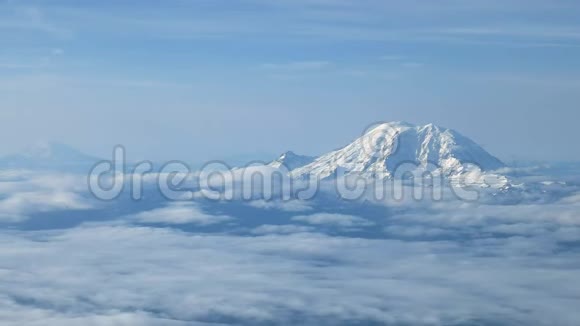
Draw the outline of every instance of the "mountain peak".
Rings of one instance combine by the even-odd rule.
[[[290,170],[296,169],[296,168],[304,166],[313,162],[315,158],[310,156],[300,155],[297,154],[292,151],[287,151],[281,154],[279,158],[271,162],[269,165],[276,168],[279,168],[283,166]]]
[[[295,152],[291,151],[287,151],[283,153],[280,157],[281,158],[292,158],[300,156],[301,155],[297,155]]]
[[[61,143],[55,142],[46,141],[42,141],[34,144],[25,149],[21,156],[32,158],[43,159],[57,159],[63,157],[69,157],[74,153],[76,157],[78,154],[83,155],[75,149],[67,145]]]
[[[67,145],[56,142],[39,142],[30,146],[21,153],[0,158],[0,167],[13,168],[44,169],[69,169],[77,167],[83,167],[91,165],[98,161],[98,159],[85,154]]]
[[[410,123],[403,121],[393,121],[391,122],[384,122],[373,125],[369,128],[367,133],[372,133],[376,132],[380,130],[402,130],[416,127],[416,126]]]
[[[474,165],[484,172],[498,169],[504,166],[502,162],[487,152],[473,141],[453,130],[432,124],[422,125],[414,125],[407,122],[396,121],[381,123],[373,126],[363,135],[345,147],[322,156],[312,163],[292,171],[292,175],[297,177],[314,176],[325,178],[334,175],[339,171],[343,171],[347,174],[357,174],[370,177],[393,177],[398,169],[402,166],[425,170],[435,170],[443,175],[456,176],[466,173]]]

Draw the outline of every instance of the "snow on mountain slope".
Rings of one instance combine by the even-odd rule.
[[[284,153],[277,159],[271,162],[269,166],[276,168],[281,168],[282,166],[286,167],[290,171],[295,169],[309,164],[313,162],[317,158],[309,156],[298,155],[291,151],[289,151]]]
[[[482,178],[482,172],[491,171],[504,167],[502,162],[487,152],[473,141],[453,130],[440,127],[430,124],[423,126],[417,126],[402,122],[391,122],[377,125],[350,144],[340,149],[321,156],[313,162],[304,166],[294,169],[290,174],[294,177],[301,178],[316,177],[322,179],[338,174],[351,175],[357,175],[374,178],[391,178],[406,171],[419,170],[429,171],[448,177],[468,176],[476,181]]]

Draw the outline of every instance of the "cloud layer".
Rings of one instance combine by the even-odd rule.
[[[148,192],[146,201],[137,203],[121,198],[109,203],[87,202],[81,179],[57,174],[7,172],[0,174],[0,211],[10,227],[0,229],[0,323],[8,325],[113,325],[280,324],[329,325],[354,324],[421,325],[522,325],[577,325],[579,320],[580,288],[580,196],[574,184],[559,186],[542,198],[522,196],[519,204],[506,204],[499,198],[471,203],[450,199],[443,201],[366,202],[358,204],[348,201],[254,201],[231,203],[206,201],[172,202],[157,199]],[[50,227],[50,221],[45,223],[44,231],[18,227],[28,222],[14,217],[57,218],[61,216],[79,222],[67,228]],[[85,219],[90,211],[93,217]]]
[[[340,238],[310,233],[248,237],[217,235],[192,235],[166,229],[120,226],[98,226],[46,233],[24,234],[3,232],[0,236],[3,280],[0,284],[1,318],[8,324],[22,322],[24,317],[30,323],[46,321],[56,324],[91,321],[95,324],[127,324],[177,321],[192,322],[339,324],[362,323],[432,325],[477,322],[483,324],[501,321],[502,324],[573,325],[580,317],[577,309],[579,288],[577,271],[580,266],[577,252],[549,251],[542,243],[523,238],[489,239],[485,241],[464,244],[448,242],[411,242],[395,240],[372,240]]]

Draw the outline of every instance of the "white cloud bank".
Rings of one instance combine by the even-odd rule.
[[[492,324],[577,325],[580,315],[577,308],[580,301],[580,256],[574,251],[546,251],[546,243],[523,238],[491,239],[479,243],[423,242],[354,239],[307,233],[253,237],[218,235],[192,235],[166,229],[120,226],[100,226],[45,233],[1,232],[0,237],[0,317],[4,325],[71,325],[79,322],[92,325],[156,325],[203,322],[225,322],[237,324],[342,324],[363,323],[418,325]],[[543,249],[544,254],[527,254],[530,248]]]
[[[63,210],[79,210],[91,208],[91,205],[84,199],[77,194],[71,192],[55,191],[53,192],[23,192],[13,194],[4,199],[0,200],[0,222],[19,222],[27,219],[29,214],[44,212]]]
[[[226,222],[233,220],[232,217],[224,215],[212,215],[204,213],[194,202],[174,202],[165,207],[155,209],[139,213],[133,216],[133,220],[144,223],[186,224],[192,224],[204,226]]]
[[[28,219],[30,215],[38,213],[65,210],[83,210],[92,208],[95,205],[81,195],[86,189],[85,177],[76,175],[57,173],[49,173],[35,172],[23,170],[2,170],[0,173],[0,222],[19,222]]]
[[[315,230],[313,227],[288,224],[286,225],[272,225],[266,224],[253,229],[250,233],[259,235],[278,234],[289,234],[309,232],[314,232]]]
[[[277,201],[269,200],[271,201],[261,200],[255,200],[248,203],[248,205],[256,208],[267,209],[275,209],[288,212],[299,212],[312,210],[313,208],[307,201],[299,200]]]
[[[580,196],[576,194],[544,204],[495,205],[463,202],[420,203],[387,207],[394,213],[376,218],[321,212],[311,203],[296,202],[286,207],[262,201],[249,203],[256,208],[287,211],[310,211],[287,221],[250,227],[250,236],[219,234],[189,234],[166,228],[135,226],[114,221],[55,231],[17,231],[13,229],[0,229],[0,325],[192,325],[208,323],[337,325],[345,324],[440,325],[476,324],[481,325],[578,325],[580,300]],[[0,175],[0,210],[7,219],[42,211],[85,207],[76,181],[51,177]],[[233,216],[207,214],[195,202],[180,202],[131,215],[132,221],[143,223],[210,225],[233,222]],[[349,238],[319,234],[330,227],[335,231],[355,228],[378,231],[380,239]],[[239,216],[232,231],[247,226]]]
[[[375,224],[373,222],[361,217],[349,215],[342,214],[322,213],[318,213],[310,215],[302,215],[293,217],[292,221],[303,222],[313,225],[324,225],[342,227],[358,227],[371,226]]]

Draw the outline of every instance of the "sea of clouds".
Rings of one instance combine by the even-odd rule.
[[[87,192],[86,177],[71,174],[11,170],[0,172],[0,320],[3,325],[186,325],[207,324],[412,325],[579,325],[580,316],[580,195],[573,177],[559,176],[563,183],[539,191],[539,195],[524,194],[519,202],[498,200],[464,201],[458,200],[357,202],[291,200],[287,201],[255,200],[231,203],[194,200],[174,202],[147,195],[138,203],[124,197],[108,202],[96,200]]]

